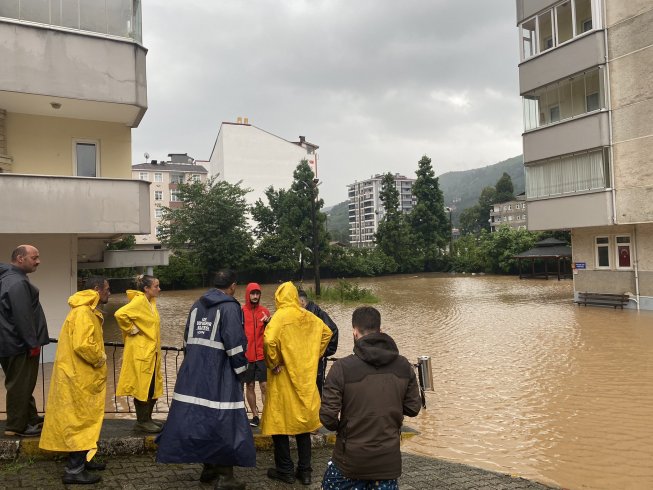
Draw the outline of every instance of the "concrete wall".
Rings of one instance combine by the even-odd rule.
[[[52,175],[73,175],[73,139],[82,139],[99,140],[100,150],[100,176],[107,178],[131,178],[131,129],[123,124],[75,119],[69,119],[13,113],[7,113],[6,123],[7,145],[8,151],[13,157],[12,171],[18,173]]]
[[[234,183],[242,181],[243,187],[253,189],[246,197],[248,203],[253,203],[260,198],[264,198],[264,190],[271,185],[276,189],[289,187],[293,180],[293,172],[302,159],[312,159],[304,148],[253,126],[240,124],[222,124],[215,147],[210,159],[209,170],[209,175],[220,174],[219,179]]]
[[[652,6],[650,0],[605,0],[606,4],[606,26],[610,27],[617,23],[651,10]],[[646,30],[650,32],[650,28]]]
[[[536,161],[556,156],[609,145],[609,121],[607,112],[598,112],[525,133],[523,137],[523,151],[525,163]]]
[[[132,105],[141,108],[143,114],[147,106],[146,65],[146,49],[128,40],[117,40],[67,31],[53,30],[46,27],[14,23],[0,22],[0,81],[0,89],[10,92],[44,95],[92,101],[98,101]]]
[[[77,291],[77,239],[75,235],[64,234],[60,235],[14,235],[0,234],[0,262],[9,263],[12,250],[20,244],[32,244],[40,250],[41,264],[36,272],[29,275],[30,281],[40,289],[40,299],[46,315],[50,337],[58,338],[61,327],[69,309],[67,302],[69,296]],[[55,347],[51,347],[46,352],[47,360],[53,360]]]
[[[608,2],[608,18],[612,24],[608,29],[610,89],[613,126],[613,155],[616,195],[617,222],[622,223],[653,222],[653,116],[653,73],[650,68],[653,64],[653,5],[647,1],[648,10],[642,2],[612,2]]]
[[[517,8],[517,24],[537,13],[556,4],[560,0],[517,0],[516,4]]]

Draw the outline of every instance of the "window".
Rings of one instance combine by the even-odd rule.
[[[593,29],[598,22],[594,22],[592,7],[592,0],[564,0],[538,15],[525,20],[519,27],[520,31],[521,59],[526,60],[534,56],[547,51],[569,41]]]
[[[596,268],[610,268],[609,253],[609,237],[605,236],[600,237],[596,237],[595,241],[596,247]]]
[[[193,182],[200,182],[201,178],[202,177],[198,174],[192,174],[190,178],[190,181]]]
[[[527,131],[552,124],[591,112],[605,108],[604,91],[604,68],[600,67],[573,76],[573,77],[550,84],[523,95],[523,107],[524,129]]]
[[[145,181],[149,180],[149,173],[147,172],[140,172],[139,175],[139,179]]]
[[[154,193],[155,197],[155,201],[161,201],[162,199],[162,191],[158,190],[157,189]]]
[[[605,189],[610,187],[609,156],[609,148],[604,148],[566,155],[530,164],[525,165],[526,195],[530,198],[537,198],[557,196],[574,193]]]
[[[182,184],[184,181],[184,174],[176,173],[174,173],[170,175],[170,183],[173,184]]]
[[[631,251],[630,236],[616,236],[615,239],[616,243],[617,263],[619,269],[631,269]]]
[[[171,193],[171,199],[170,197],[171,202],[179,202],[180,200],[179,195],[179,191],[175,190],[172,190]]]
[[[162,208],[158,207],[156,208],[155,209],[155,218],[157,219],[161,219],[163,214],[163,212]]]
[[[74,162],[74,175],[85,177],[98,177],[99,173],[99,142],[86,140],[76,140],[73,142]]]
[[[159,183],[162,182],[162,173],[156,172],[154,175],[154,181]]]

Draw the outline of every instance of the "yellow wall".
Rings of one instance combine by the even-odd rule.
[[[56,175],[73,175],[73,139],[100,140],[100,177],[131,179],[131,129],[123,124],[105,122],[30,115],[15,113],[7,113],[6,128],[8,153],[13,157],[13,173]]]

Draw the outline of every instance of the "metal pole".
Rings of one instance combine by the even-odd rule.
[[[449,215],[450,235],[450,246],[449,255],[452,256],[453,254],[453,237],[452,218],[452,209],[448,207],[449,211]]]
[[[313,231],[313,244],[314,266],[315,293],[318,298],[321,294],[320,283],[319,260],[318,232],[316,211],[318,191],[317,184],[318,180],[313,178],[311,190],[311,215]]]

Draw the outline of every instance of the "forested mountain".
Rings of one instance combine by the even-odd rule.
[[[452,216],[455,225],[458,221],[458,215],[465,209],[475,205],[483,188],[487,186],[494,186],[505,172],[509,174],[512,180],[515,196],[525,191],[523,157],[520,155],[501,162],[483,167],[469,170],[449,172],[439,175],[439,185],[444,195],[445,205],[454,209]],[[326,207],[325,211],[328,215],[327,226],[333,240],[337,240],[348,243],[348,202],[345,201],[330,207]]]

